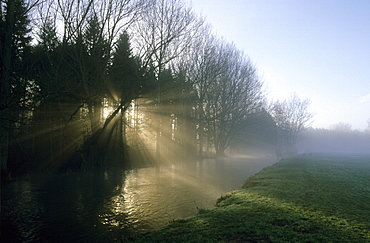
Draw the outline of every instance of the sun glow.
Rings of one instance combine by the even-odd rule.
[[[103,110],[102,115],[103,119],[107,119],[111,113],[115,110],[113,108],[109,103],[109,102],[107,98],[104,98],[102,103],[103,105]]]

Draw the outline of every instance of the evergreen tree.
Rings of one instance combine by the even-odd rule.
[[[110,49],[103,34],[102,27],[98,20],[97,16],[94,14],[88,21],[85,31],[78,34],[76,41],[78,67],[78,71],[80,72],[82,83],[82,95],[88,106],[92,133],[94,133],[101,128],[102,112],[102,104],[104,96],[106,92],[106,81],[107,67],[110,53]]]
[[[130,104],[133,99],[139,98],[142,93],[145,92],[146,86],[147,84],[144,83],[144,77],[139,60],[133,56],[131,51],[128,34],[125,31],[120,37],[117,43],[115,51],[113,55],[112,65],[109,72],[110,76],[110,81],[114,88],[112,91],[114,93],[113,96],[120,100],[122,107],[126,107]]]
[[[23,0],[16,0],[12,1],[4,1],[4,5],[0,6],[3,8],[0,23],[1,34],[0,38],[1,58],[2,61],[1,66],[1,75],[2,83],[1,87],[2,97],[2,105],[6,107],[15,109],[24,94],[27,83],[28,69],[27,69],[30,51],[30,46],[31,38],[29,34],[31,29],[29,27],[30,21],[27,15],[28,11]]]
[[[28,17],[28,10],[23,0],[9,0],[1,2],[0,31],[1,29],[0,38],[1,60],[0,69],[1,76],[0,103],[0,115],[1,119],[0,146],[1,147],[0,154],[1,170],[7,170],[8,152],[8,147],[9,135],[19,127],[19,115],[22,109],[26,104],[25,100],[31,87],[29,76],[28,61],[29,59],[31,38],[29,34],[30,30],[29,25],[30,21]]]

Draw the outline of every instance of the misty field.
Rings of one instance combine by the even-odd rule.
[[[196,216],[172,222],[162,229],[139,236],[136,240],[140,242],[154,241],[159,242],[370,242],[370,156],[353,156],[303,155],[284,159],[272,166],[266,168],[247,180],[242,190],[229,193],[218,200],[216,208],[208,210],[200,210]]]

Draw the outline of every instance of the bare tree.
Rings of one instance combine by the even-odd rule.
[[[197,95],[196,108],[197,128],[197,132],[199,147],[199,156],[202,157],[205,144],[211,142],[207,138],[206,128],[207,118],[207,114],[205,110],[206,106],[204,105],[206,102],[207,94],[213,81],[226,70],[221,69],[223,59],[222,61],[218,54],[218,48],[221,44],[221,40],[212,34],[210,28],[206,25],[202,30],[202,35],[193,43],[193,47],[189,53],[189,61],[187,65],[189,78],[192,82]]]
[[[204,103],[207,122],[208,124],[207,129],[213,141],[214,147],[218,156],[223,156],[224,152],[237,132],[241,130],[247,123],[245,121],[250,115],[258,111],[261,107],[263,95],[262,94],[262,84],[259,80],[255,69],[246,56],[240,51],[236,49],[234,45],[228,44],[220,45],[216,58],[220,61],[217,69],[222,71],[213,79],[206,92],[206,98]]]
[[[156,135],[157,139],[156,144],[156,153],[158,158],[160,156],[161,120],[159,115],[161,99],[161,84],[162,73],[165,69],[170,67],[170,63],[180,56],[190,45],[199,28],[202,26],[203,22],[194,13],[191,7],[181,0],[158,0],[153,2],[152,6],[146,11],[141,13],[138,20],[132,28],[133,44],[134,49],[142,61],[143,65],[154,70],[158,82],[157,87],[157,101],[156,103],[158,116],[157,121]]]
[[[38,17],[36,18],[35,25],[41,27],[45,21],[54,22],[55,24],[62,33],[60,33],[64,42],[69,42],[78,37],[79,33],[81,33],[88,21],[93,16],[97,17],[102,27],[101,31],[101,35],[105,37],[111,45],[113,41],[117,41],[118,37],[122,31],[128,28],[137,17],[137,16],[142,10],[143,12],[149,1],[141,0],[105,0],[101,1],[87,0],[43,0],[38,5]]]
[[[294,148],[298,135],[309,126],[314,114],[308,111],[308,109],[310,102],[308,99],[300,99],[295,93],[288,100],[281,102],[277,101],[270,107],[270,112],[275,121],[276,127],[277,152],[277,156],[279,157],[285,154],[289,154],[294,153]]]
[[[134,42],[134,47],[136,52],[145,65],[143,66],[152,66],[154,69],[158,77],[163,70],[170,62],[180,56],[189,46],[192,42],[194,38],[198,33],[198,29],[202,26],[203,21],[196,16],[191,7],[186,4],[183,0],[153,0],[150,8],[140,14],[132,29],[131,29]]]

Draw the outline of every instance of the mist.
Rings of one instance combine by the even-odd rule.
[[[361,131],[346,129],[348,130],[321,129],[308,129],[302,133],[297,143],[296,147],[300,153],[325,153],[348,154],[370,154],[370,132],[366,131],[361,132]]]

